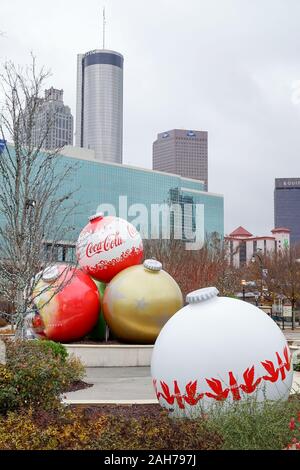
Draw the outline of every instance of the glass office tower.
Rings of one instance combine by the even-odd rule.
[[[279,178],[275,179],[274,202],[274,216],[275,228],[280,227],[285,227],[291,230],[290,239],[291,244],[298,243],[300,242],[300,177],[298,178]]]

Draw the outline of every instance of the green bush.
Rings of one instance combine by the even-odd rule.
[[[39,344],[46,349],[50,349],[56,357],[60,357],[63,362],[65,362],[68,357],[68,352],[66,348],[63,344],[54,342],[55,341],[48,340],[44,340]]]
[[[70,386],[72,382],[83,379],[84,373],[84,368],[78,359],[72,357],[62,360],[61,354],[54,351],[52,347],[46,346],[43,341],[7,341],[7,365],[0,370],[0,400],[0,411],[4,411],[13,410],[17,408],[33,406],[36,409],[52,409],[60,406],[60,395]]]
[[[289,424],[291,417],[298,413],[300,409],[300,395],[294,395],[287,401],[283,401],[273,402],[267,401],[260,403],[250,399],[242,403],[238,402],[232,404],[226,411],[222,410],[222,404],[212,415],[207,418],[207,423],[210,429],[213,429],[221,434],[224,441],[223,449],[228,450],[279,450],[285,448],[289,442],[290,438],[290,431]]]
[[[66,383],[68,384],[67,387],[71,384],[78,381],[83,379],[85,375],[85,369],[83,365],[79,359],[73,355],[69,356],[64,368],[63,367],[63,372]]]

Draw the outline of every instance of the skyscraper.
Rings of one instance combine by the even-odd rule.
[[[77,100],[76,123],[76,146],[95,150],[96,159],[103,161],[118,163],[122,163],[123,127],[123,56],[116,52],[104,49],[90,51],[85,54],[79,54],[77,62]]]
[[[196,179],[204,181],[206,191],[208,187],[208,136],[206,131],[197,131],[189,130],[176,129],[158,134],[157,140],[153,144],[153,169],[156,170],[176,174],[188,178]]]
[[[42,139],[46,133],[45,141],[43,144],[43,148],[50,150],[60,148],[66,145],[73,145],[73,117],[70,108],[63,103],[63,90],[55,89],[52,87],[44,92],[46,97],[39,99],[39,103],[38,111],[35,118],[35,124],[33,130],[33,140],[35,146],[39,146]]]
[[[291,230],[290,238],[291,244],[300,242],[300,177],[298,178],[279,178],[275,179],[274,202],[274,211],[275,227],[285,227]]]

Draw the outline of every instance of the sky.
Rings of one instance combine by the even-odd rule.
[[[76,110],[76,54],[102,47],[102,7],[106,7],[106,48],[121,52],[124,56],[124,163],[146,168],[152,167],[152,144],[158,133],[175,128],[183,128],[208,131],[209,145],[209,191],[225,195],[225,234],[241,225],[256,235],[267,235],[274,225],[273,196],[275,177],[300,177],[300,0],[148,0],[50,0],[1,0],[0,31],[5,32],[0,37],[0,62],[11,60],[18,64],[24,65],[30,62],[30,52],[34,53],[39,64],[51,69],[52,76],[47,85],[64,89],[65,104],[70,106],[75,118]]]

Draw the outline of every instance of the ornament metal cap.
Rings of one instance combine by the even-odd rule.
[[[218,296],[219,292],[217,288],[215,287],[207,287],[209,288],[205,288],[194,291],[188,294],[186,298],[186,302],[189,304],[193,304],[203,302],[203,301],[211,299],[217,296]]]
[[[51,266],[46,268],[43,273],[42,278],[45,282],[50,282],[56,280],[60,275],[60,273],[58,268],[55,264],[55,266]]]
[[[98,218],[102,218],[104,217],[104,213],[103,212],[99,212],[89,217],[89,221],[91,222]]]
[[[161,271],[162,269],[162,263],[156,260],[152,259],[148,259],[144,261],[144,268],[145,268],[151,271]]]

